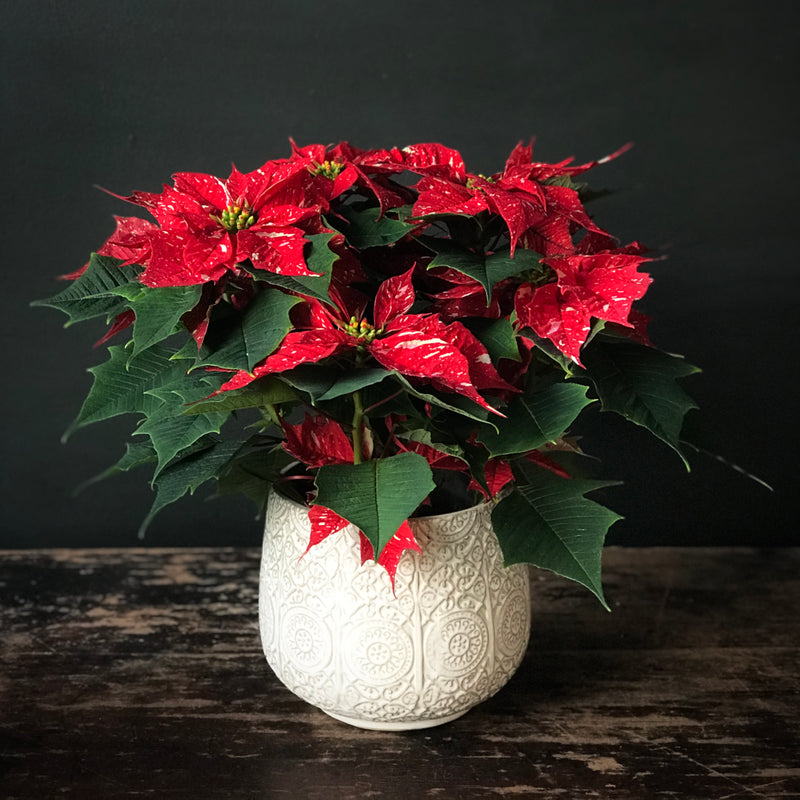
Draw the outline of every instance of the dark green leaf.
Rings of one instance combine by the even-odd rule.
[[[359,250],[377,246],[384,246],[398,241],[415,229],[417,225],[405,223],[387,216],[380,216],[380,209],[374,206],[360,211],[347,206],[339,208],[339,212],[344,220],[337,217],[326,220],[329,226],[343,233],[348,243],[353,247]]]
[[[427,429],[416,428],[412,429],[396,429],[397,436],[404,441],[413,442],[418,442],[431,447],[445,454],[463,460],[466,465],[467,460],[465,456],[463,447],[457,444],[441,442],[436,440],[433,433]]]
[[[69,316],[67,326],[77,322],[101,316],[111,319],[126,309],[129,305],[125,298],[118,295],[115,290],[132,283],[138,289],[142,288],[136,279],[143,269],[139,265],[122,266],[119,260],[92,253],[88,267],[80,277],[73,281],[62,291],[47,300],[33,301],[32,306],[43,306],[57,308]]]
[[[204,436],[211,433],[218,433],[228,415],[222,413],[187,416],[180,413],[176,416],[174,410],[164,406],[142,423],[134,433],[148,435],[158,457],[158,465],[154,475],[159,475],[176,455],[192,445]]]
[[[472,319],[464,321],[469,329],[486,348],[495,363],[502,358],[520,361],[520,355],[518,350],[516,333],[510,320],[506,318],[498,319]]]
[[[429,393],[423,392],[409,382],[401,373],[393,372],[393,378],[399,382],[409,394],[425,402],[467,418],[482,423],[497,431],[497,422],[502,419],[493,413],[489,419],[489,412],[467,398],[459,395],[448,395],[450,402],[444,401],[440,396]]]
[[[379,383],[392,373],[381,367],[355,368],[338,379],[323,393],[314,399],[321,402],[345,395],[349,395],[356,391]]]
[[[151,395],[163,401],[136,430],[136,434],[147,434],[158,456],[157,476],[177,454],[190,447],[208,433],[217,433],[229,416],[228,412],[206,413],[189,416],[184,413],[189,404],[206,397],[218,388],[222,380],[220,376],[210,373],[201,375],[179,375],[171,382],[146,391]]]
[[[215,372],[206,372],[189,374],[182,372],[169,381],[159,386],[148,389],[147,394],[159,398],[165,405],[169,406],[169,413],[182,414],[187,404],[194,403],[207,397],[217,390],[228,376]],[[158,413],[162,411],[163,405],[158,407]]]
[[[513,259],[508,251],[501,251],[487,255],[456,247],[448,240],[443,240],[427,237],[421,241],[437,254],[427,267],[449,267],[465,274],[480,282],[484,288],[488,306],[490,301],[493,287],[502,280],[529,270],[539,269],[541,255],[531,250],[517,248]]]
[[[336,234],[321,233],[323,234],[307,234],[305,238],[311,243],[310,251],[306,257],[306,264],[309,270],[322,276],[330,277],[334,263],[338,260],[339,256],[330,249],[329,244]]]
[[[496,422],[498,433],[482,430],[477,438],[487,447],[492,456],[523,453],[537,448],[562,436],[584,407],[593,402],[586,396],[587,388],[576,384],[558,383],[537,392],[516,397],[505,410],[507,417]]]
[[[363,388],[377,384],[393,373],[381,367],[368,367],[360,368],[353,365],[346,371],[342,367],[331,364],[306,364],[283,373],[280,377],[292,386],[310,396],[313,403],[330,400],[346,395]]]
[[[162,401],[148,392],[173,381],[185,373],[185,363],[170,360],[171,350],[155,345],[129,361],[127,349],[115,345],[109,348],[110,357],[108,361],[89,370],[94,376],[94,383],[77,418],[64,435],[64,440],[75,430],[85,425],[126,413],[138,413],[149,414],[161,405]]]
[[[310,396],[312,403],[316,402],[318,398],[327,392],[342,378],[344,373],[342,369],[332,364],[305,364],[281,373],[279,378],[294,388]]]
[[[531,328],[525,328],[520,332],[535,343],[535,354],[543,354],[561,369],[565,377],[570,378],[581,372],[580,368],[568,357],[561,352],[550,340],[540,338],[535,335]]]
[[[225,495],[238,493],[248,497],[256,505],[258,516],[262,515],[265,508],[270,488],[282,470],[294,461],[294,457],[287,453],[282,446],[278,446],[268,450],[262,449],[248,452],[243,455],[239,454],[232,460],[218,480],[218,494]]]
[[[202,288],[200,285],[191,286],[150,288],[144,289],[139,297],[129,305],[135,314],[133,329],[133,344],[132,357],[134,357],[154,344],[159,343],[171,335],[175,331],[181,316],[195,307],[199,300]]]
[[[240,442],[231,442],[215,443],[176,462],[167,466],[155,480],[154,484],[157,494],[151,509],[139,529],[139,536],[143,537],[146,529],[156,514],[166,506],[182,497],[187,491],[193,494],[206,481],[214,479],[240,448]]]
[[[266,289],[257,293],[243,312],[221,323],[226,331],[221,341],[215,341],[214,332],[211,328],[206,338],[208,342],[213,342],[213,350],[205,351],[196,366],[215,366],[223,369],[252,371],[256,365],[275,350],[291,328],[289,312],[301,300],[275,289]]]
[[[157,461],[157,456],[149,440],[135,443],[126,443],[126,452],[116,463],[102,472],[79,485],[75,490],[76,494],[91,485],[112,476]]]
[[[407,520],[427,495],[435,488],[430,468],[423,457],[412,453],[404,453],[384,459],[368,461],[357,465],[340,465],[324,466],[319,469],[316,480],[318,491],[316,503],[331,509],[360,529],[370,541],[377,558],[403,522]]]
[[[320,277],[306,276],[293,276],[281,275],[253,268],[247,268],[248,272],[258,281],[266,283],[303,296],[312,298],[329,303],[328,288],[330,281],[329,276]]]
[[[680,433],[686,412],[698,407],[677,383],[678,379],[699,372],[698,368],[686,362],[683,358],[648,347],[628,342],[604,338],[585,350],[582,356],[588,376],[596,389],[603,410],[616,412],[636,424],[644,427],[675,450],[681,457],[688,468],[688,463],[680,449]]]
[[[611,482],[562,478],[545,469],[524,462],[519,468],[521,478],[515,491],[497,504],[492,513],[492,522],[507,566],[516,563],[529,563],[575,581],[588,588],[608,608],[603,596],[601,577],[601,557],[604,540],[609,527],[622,517],[583,496],[587,493],[615,483]]]
[[[299,397],[296,391],[276,377],[268,375],[249,384],[241,389],[232,391],[226,391],[212,398],[202,400],[186,407],[183,413],[189,415],[219,412],[228,412],[241,409],[252,408],[262,409],[269,405],[276,405],[286,402],[297,401]]]

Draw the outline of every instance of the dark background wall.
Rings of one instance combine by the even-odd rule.
[[[536,153],[544,160],[600,157],[631,139],[637,147],[623,158],[592,173],[594,183],[618,190],[592,207],[599,222],[626,240],[638,238],[670,255],[651,267],[655,280],[644,305],[655,342],[705,368],[687,384],[703,409],[700,421],[708,446],[773,484],[774,494],[707,458],[695,458],[691,476],[667,449],[610,418],[584,445],[604,458],[603,475],[627,481],[604,498],[627,519],[613,528],[609,542],[631,544],[792,544],[799,449],[794,387],[797,367],[797,5],[791,2],[544,2],[540,0],[505,2],[221,2],[161,0],[2,1],[2,113],[3,327],[2,546],[136,544],[136,529],[151,500],[143,473],[99,484],[72,499],[70,490],[117,459],[133,420],[112,421],[80,431],[63,447],[59,441],[92,381],[85,370],[106,357],[90,347],[103,328],[79,325],[65,331],[60,313],[27,305],[59,289],[54,276],[76,269],[113,229],[112,214],[130,214],[130,207],[92,188],[97,183],[123,195],[134,189],[156,191],[176,170],[227,174],[232,160],[244,171],[288,152],[288,136],[304,143],[346,140],[365,148],[438,140],[460,149],[474,172],[495,172],[515,142],[537,135]],[[147,544],[256,544],[260,530],[246,501],[191,498],[162,514],[151,526]]]

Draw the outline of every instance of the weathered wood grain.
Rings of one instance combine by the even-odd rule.
[[[372,733],[344,726],[296,699],[272,675],[261,654],[257,631],[257,551],[250,549],[0,551],[0,798],[286,798],[308,800],[339,798],[590,798],[710,800],[800,798],[800,549],[610,549],[605,554],[605,586],[614,613],[608,614],[584,591],[550,574],[533,571],[534,623],[531,645],[518,674],[502,692],[455,723],[414,733]]]

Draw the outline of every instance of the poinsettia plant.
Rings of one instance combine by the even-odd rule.
[[[602,600],[600,557],[605,535],[618,516],[584,495],[609,483],[577,476],[566,464],[579,449],[573,434],[582,411],[594,403],[646,428],[678,452],[683,416],[695,405],[676,382],[696,368],[650,344],[645,317],[634,308],[652,280],[642,267],[650,258],[639,242],[622,244],[593,220],[584,207],[591,193],[578,176],[626,150],[582,165],[536,162],[530,145],[516,145],[501,171],[488,176],[469,172],[459,152],[439,144],[417,144],[402,149],[360,150],[344,142],[334,147],[294,145],[288,158],[274,159],[248,174],[233,168],[229,178],[181,172],[159,193],[135,192],[124,199],[153,217],[117,217],[115,231],[60,293],[38,304],[59,308],[72,323],[103,316],[111,327],[98,344],[112,340],[107,361],[92,369],[94,382],[70,431],[122,413],[139,417],[123,457],[106,474],[151,464],[156,497],[143,528],[161,508],[212,480],[220,493],[242,492],[263,508],[271,485],[309,505],[312,546],[351,523],[361,531],[361,560],[375,559],[393,576],[404,550],[419,549],[407,519],[490,501],[494,528],[507,564],[530,562],[584,584]]]

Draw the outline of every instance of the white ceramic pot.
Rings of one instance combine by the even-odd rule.
[[[273,492],[269,499],[262,556],[259,601],[260,631],[266,659],[279,679],[295,694],[337,719],[365,729],[402,730],[429,727],[449,722],[496,693],[513,675],[524,655],[530,630],[530,605],[527,567],[520,565],[504,568],[497,540],[492,529],[488,504],[445,515],[418,518],[409,521],[423,552],[405,551],[397,571],[395,597],[386,571],[372,562],[361,565],[358,533],[352,525],[306,551],[311,530],[306,507]]]

